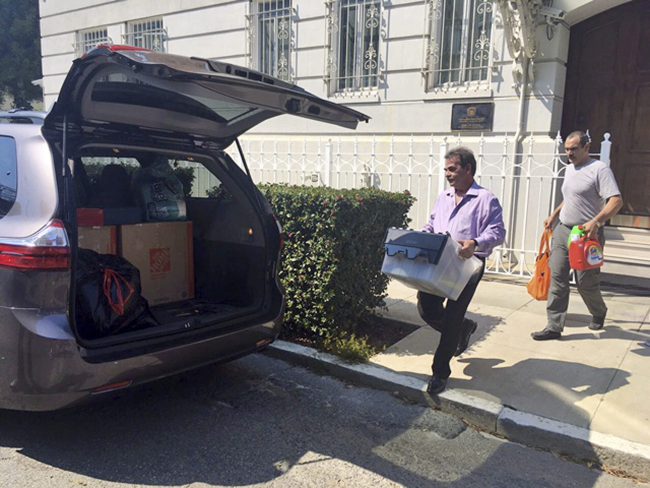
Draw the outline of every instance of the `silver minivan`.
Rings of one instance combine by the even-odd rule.
[[[290,114],[353,129],[366,115],[319,98],[298,87],[249,69],[214,61],[153,52],[127,46],[101,46],[73,62],[57,101],[42,124],[0,124],[0,409],[49,410],[77,404],[91,398],[213,362],[228,360],[262,349],[277,337],[284,306],[283,290],[276,279],[283,237],[270,207],[253,183],[240,150],[245,172],[225,151],[244,131],[276,115]],[[175,270],[166,251],[147,241],[179,240],[187,261],[172,281],[159,276]],[[153,166],[164,169],[162,177],[151,172]],[[149,277],[149,265],[159,273]],[[180,197],[177,182],[183,183]]]

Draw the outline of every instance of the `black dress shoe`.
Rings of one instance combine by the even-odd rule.
[[[468,319],[464,319],[462,325],[464,329],[462,333],[456,350],[453,356],[459,356],[467,349],[471,335],[477,330],[477,324],[475,321]]]
[[[530,336],[535,340],[539,341],[550,340],[556,340],[561,338],[561,333],[559,332],[547,329],[543,329],[545,330],[534,332]]]
[[[443,379],[435,375],[433,375],[430,379],[427,386],[427,392],[430,394],[434,394],[436,395],[442,392],[446,387],[447,383],[447,379]]]

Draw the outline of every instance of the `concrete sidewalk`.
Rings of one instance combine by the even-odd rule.
[[[595,332],[588,329],[589,315],[578,293],[572,292],[567,323],[561,340],[539,342],[531,340],[530,333],[546,326],[545,303],[532,300],[527,294],[524,284],[486,276],[479,286],[467,315],[478,322],[478,329],[471,339],[469,348],[452,362],[452,373],[447,390],[490,401],[518,411],[536,415],[581,428],[650,446],[650,348],[643,343],[650,340],[650,296],[627,296],[623,293],[603,293],[609,310],[604,330]],[[388,310],[382,314],[393,319],[421,325],[417,330],[382,353],[372,358],[371,362],[395,372],[425,380],[429,377],[433,351],[437,345],[439,334],[423,323],[416,311],[416,292],[394,281],[389,286]]]
[[[536,302],[527,295],[524,284],[487,275],[479,286],[467,314],[480,324],[466,352],[452,361],[452,374],[447,388],[442,394],[432,396],[426,393],[426,385],[439,334],[422,322],[416,311],[416,292],[394,282],[389,285],[386,317],[418,325],[415,331],[382,353],[371,358],[370,364],[350,364],[337,357],[293,343],[278,341],[270,345],[267,353],[276,357],[322,371],[359,385],[386,390],[405,398],[455,415],[484,431],[536,448],[549,450],[621,475],[631,476],[642,481],[650,481],[650,348],[646,343],[650,338],[650,296],[625,295],[624,291],[604,293],[609,310],[605,328],[597,333],[588,329],[589,315],[579,296],[572,292],[567,323],[561,341],[533,342],[529,333],[545,327],[545,302]]]

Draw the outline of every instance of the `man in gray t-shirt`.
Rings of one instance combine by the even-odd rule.
[[[568,136],[565,143],[565,148],[570,165],[567,166],[562,191],[563,201],[544,222],[546,228],[554,228],[550,256],[551,282],[547,304],[547,326],[542,330],[531,334],[534,340],[544,340],[559,339],[563,330],[569,301],[569,290],[570,271],[568,253],[568,239],[571,228],[576,225],[582,225],[590,238],[597,238],[604,246],[604,236],[603,225],[619,211],[623,204],[618,187],[611,169],[604,162],[592,159],[589,155],[590,141],[589,136],[580,131],[575,131]],[[576,272],[578,290],[592,317],[589,328],[597,331],[603,327],[607,309],[600,291],[600,268]]]

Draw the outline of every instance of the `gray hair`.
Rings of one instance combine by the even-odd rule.
[[[460,146],[449,151],[445,154],[444,159],[447,160],[457,157],[459,158],[461,167],[465,168],[470,167],[471,173],[474,176],[476,172],[477,165],[475,157],[472,151],[466,147]]]

